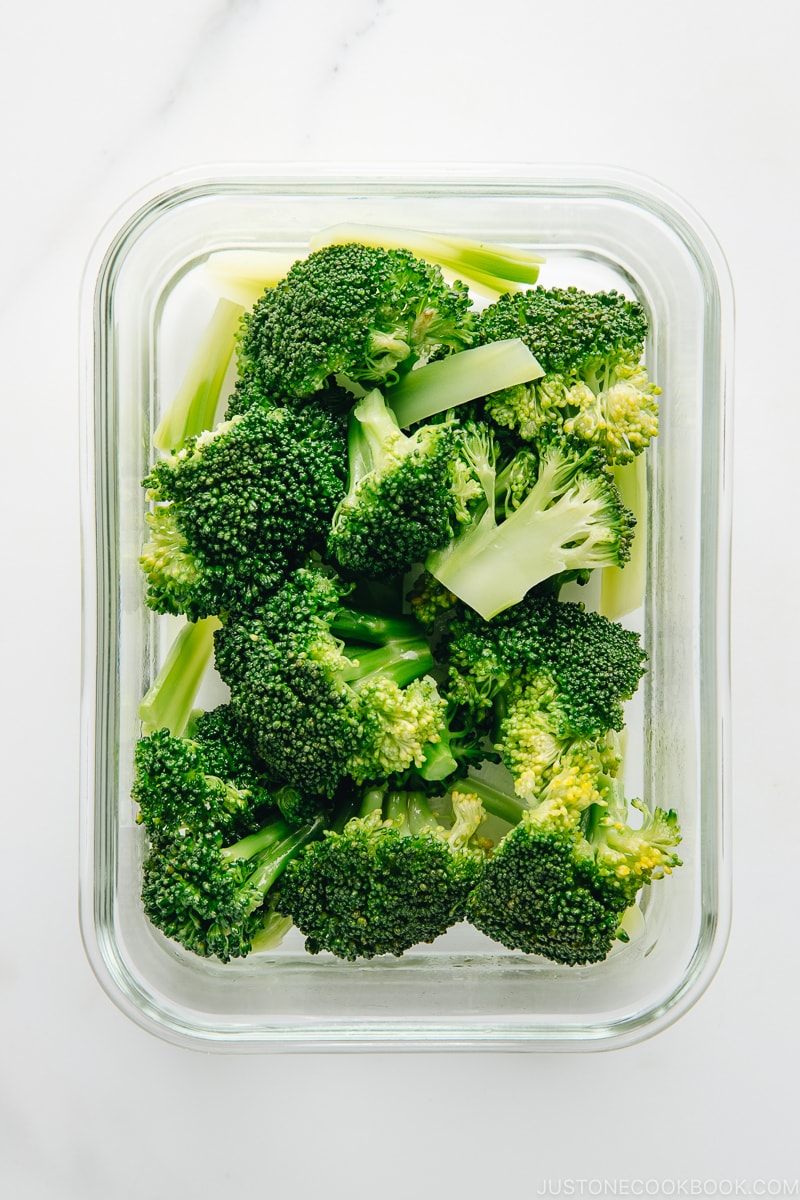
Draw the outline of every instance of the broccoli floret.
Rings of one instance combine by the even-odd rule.
[[[463,605],[451,620],[443,652],[450,674],[448,692],[480,714],[498,706],[504,714],[527,695],[530,711],[546,710],[555,735],[591,738],[624,728],[624,703],[633,696],[644,673],[647,657],[638,633],[585,608],[582,604],[532,592],[518,605],[487,622]]]
[[[514,825],[493,850],[467,903],[468,920],[485,934],[510,949],[541,955],[555,962],[571,966],[603,961],[616,940],[628,940],[620,924],[626,911],[635,901],[639,890],[681,864],[674,849],[681,839],[675,811],[649,813],[641,800],[632,803],[646,818],[638,831],[628,824],[628,812],[617,781],[604,777],[586,761],[570,763],[551,779],[535,806],[514,808],[514,802],[479,780],[468,780],[463,786],[479,798],[487,810]]]
[[[476,425],[464,440],[464,452],[483,491],[483,503],[474,506],[458,534],[443,548],[430,553],[424,564],[439,582],[487,619],[518,603],[530,589],[565,572],[583,572],[606,566],[623,566],[629,556],[635,520],[623,503],[606,463],[597,448],[563,438],[541,445],[536,456],[525,450],[500,469],[490,429]]]
[[[268,781],[261,777],[253,762],[224,761],[225,753],[215,744],[206,744],[198,737],[176,737],[163,728],[138,739],[135,752],[135,775],[132,794],[138,806],[137,822],[145,825],[152,843],[159,844],[179,838],[185,828],[202,826],[204,833],[210,836],[220,833],[232,840],[258,827],[265,809],[272,806]]]
[[[405,573],[413,563],[422,561],[429,552],[448,544],[460,520],[466,520],[468,499],[479,494],[477,486],[464,479],[456,452],[461,430],[453,421],[422,425],[410,435],[403,434],[380,391],[374,389],[357,403],[350,418],[348,491],[334,513],[328,544],[329,553],[346,570],[376,578]]]
[[[238,355],[239,371],[243,376],[254,372],[268,392],[299,398],[320,390],[339,375],[356,382],[374,384],[390,381],[414,364],[471,344],[474,334],[474,321],[468,289],[462,284],[447,285],[439,268],[415,258],[408,250],[373,248],[355,243],[327,246],[294,265],[280,284],[266,291],[242,322]]]
[[[321,835],[325,822],[321,816],[313,822],[293,829],[281,816],[271,820],[259,830],[230,845],[224,845],[221,834],[209,835],[202,825],[197,829],[188,824],[180,836],[155,843],[143,864],[142,899],[145,913],[154,926],[200,957],[217,956],[222,962],[249,954],[255,945],[274,940],[276,921],[272,889],[290,860],[313,838]]]
[[[626,464],[645,449],[658,431],[658,387],[650,381],[641,361],[648,325],[642,306],[613,291],[588,293],[575,288],[538,288],[502,297],[484,310],[480,318],[480,340],[485,343],[515,337],[522,338],[546,373],[536,381],[500,390],[486,398],[486,409],[495,422],[516,428],[524,438],[533,439],[560,433],[597,446],[610,464]]]
[[[309,567],[293,574],[265,605],[251,614],[233,613],[215,636],[216,664],[223,679],[230,687],[232,704],[250,734],[260,757],[287,783],[302,790],[333,796],[343,778],[363,782],[380,779],[422,762],[427,744],[440,736],[444,703],[429,672],[434,663],[429,645],[411,618],[386,618],[356,612],[342,603],[348,587],[336,576]]]
[[[213,431],[189,440],[180,450],[156,463],[143,483],[154,508],[146,516],[151,536],[139,559],[146,579],[146,603],[157,612],[186,613],[192,620],[239,607],[251,608],[272,591],[289,570],[303,562],[311,551],[324,548],[331,517],[344,492],[346,477],[346,419],[312,407],[300,411],[257,404],[245,413],[219,425]]]
[[[314,955],[324,950],[349,961],[386,954],[399,956],[414,945],[430,942],[463,919],[469,894],[480,875],[484,852],[474,837],[485,815],[478,799],[459,796],[453,806],[453,821],[447,829],[438,822],[422,792],[377,790],[367,794],[364,814],[349,820],[341,832],[328,831],[293,861],[283,880],[277,910],[289,916],[306,938],[305,949]]]

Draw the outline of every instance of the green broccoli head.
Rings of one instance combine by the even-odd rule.
[[[225,747],[216,740],[216,734],[199,722],[192,736],[178,737],[161,728],[138,740],[136,747],[133,797],[138,806],[137,821],[145,826],[152,843],[181,836],[183,830],[202,821],[204,833],[211,837],[220,834],[230,838],[241,836],[259,826],[265,812],[273,806],[271,782],[237,734],[227,738]],[[214,717],[219,727],[232,731],[233,723],[226,717]]]
[[[461,430],[451,421],[419,426],[410,436],[402,432],[380,391],[374,389],[357,403],[350,418],[348,490],[334,513],[327,550],[343,569],[373,578],[388,577],[406,572],[414,563],[423,561],[429,552],[448,544],[460,519],[465,519],[465,484],[461,477],[458,450]]]
[[[150,535],[139,560],[146,580],[146,603],[158,612],[185,613],[193,620],[234,608],[254,606],[313,551],[324,548],[331,517],[344,492],[346,477],[346,418],[310,407],[300,411],[259,405],[186,442],[183,447],[154,465],[143,483],[154,508],[146,515]]]
[[[342,779],[372,780],[422,762],[426,744],[440,736],[444,706],[432,679],[423,679],[434,664],[430,648],[414,622],[405,618],[379,618],[347,608],[342,601],[349,588],[337,577],[318,569],[301,569],[288,579],[261,608],[249,614],[232,614],[215,636],[216,664],[231,693],[231,703],[249,732],[260,758],[287,783],[302,790],[333,796]]]
[[[313,838],[321,835],[324,823],[322,816],[309,824],[293,829],[281,818],[275,818],[258,831],[227,846],[219,834],[211,838],[190,825],[180,836],[153,845],[143,865],[142,902],[147,917],[157,929],[200,957],[217,956],[222,962],[249,954],[255,942],[270,928],[274,929],[274,887],[289,861]]]
[[[646,814],[641,829],[631,829],[618,784],[577,762],[563,769],[548,782],[537,805],[523,810],[520,818],[494,849],[468,902],[468,918],[478,929],[508,948],[539,955],[566,966],[583,965],[605,960],[616,940],[628,940],[620,925],[625,913],[635,902],[639,890],[680,864],[674,849],[680,839],[676,815],[658,810],[651,816],[638,800],[633,805]],[[489,790],[479,783],[473,787],[489,811],[495,808]]]
[[[442,652],[451,675],[448,690],[484,713],[493,708],[512,723],[506,729],[521,744],[527,720],[533,733],[543,724],[557,738],[598,738],[613,730],[624,728],[624,703],[634,695],[645,670],[647,656],[637,633],[575,602],[560,600],[548,594],[531,591],[521,603],[487,621],[463,604],[451,619]]]
[[[649,380],[641,361],[648,328],[643,306],[613,291],[588,293],[575,288],[538,288],[503,296],[480,315],[480,339],[486,343],[514,336],[522,339],[545,370],[544,376],[536,381],[494,393],[486,399],[486,410],[496,423],[516,429],[523,438],[534,440],[559,434],[573,436],[598,447],[610,464],[623,465],[643,451],[658,432],[658,387]]]
[[[471,344],[475,331],[468,288],[461,284],[447,285],[439,268],[415,257],[408,250],[368,247],[354,242],[324,247],[295,264],[281,283],[267,290],[242,321],[238,357],[240,374],[254,373],[269,392],[299,398],[321,390],[338,375],[369,385],[389,381],[414,364]]]
[[[381,955],[399,956],[414,945],[431,942],[464,917],[468,897],[480,875],[484,852],[474,839],[485,814],[476,797],[462,797],[454,806],[453,819],[447,827],[437,822],[423,793],[394,791],[372,793],[373,810],[350,820],[341,832],[329,831],[294,860],[283,879],[278,906],[305,936],[305,949],[314,954],[324,950],[349,961]]]

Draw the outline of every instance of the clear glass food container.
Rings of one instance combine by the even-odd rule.
[[[177,174],[136,195],[102,232],[88,264],[82,300],[83,381],[82,400],[83,645],[80,908],[84,945],[97,978],[115,1003],[141,1026],[177,1044],[224,1051],[393,1049],[584,1050],[626,1046],[676,1021],[702,993],[719,965],[728,933],[730,879],[728,854],[730,427],[733,298],[727,267],[715,238],[692,208],[658,184],[618,171],[467,164],[443,169],[290,166],[230,169]],[[648,528],[645,603],[624,621],[642,631],[649,657],[648,675],[627,713],[626,792],[680,813],[683,867],[642,893],[640,928],[602,964],[568,968],[497,946],[467,925],[401,957],[354,963],[308,954],[294,931],[278,950],[225,964],[192,956],[150,928],[138,900],[144,841],[130,796],[138,703],[158,669],[177,624],[146,609],[137,561],[143,538],[142,480],[150,461],[151,432],[182,378],[218,297],[207,260],[218,251],[272,251],[299,256],[315,231],[344,221],[399,226],[527,247],[545,256],[540,283],[617,289],[642,301],[650,320],[647,367],[662,389],[660,434],[647,453]]]

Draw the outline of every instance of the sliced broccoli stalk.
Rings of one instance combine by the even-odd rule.
[[[441,360],[425,364],[405,374],[398,383],[387,390],[387,399],[401,427],[407,427],[449,409],[499,390],[529,382],[544,375],[543,369],[520,338],[511,338],[466,349]]]
[[[167,452],[177,449],[188,437],[198,435],[214,426],[222,388],[235,347],[238,325],[245,310],[243,306],[225,298],[218,301],[210,321],[203,333],[177,393],[161,417],[152,439],[155,449]]]
[[[608,567],[601,573],[599,610],[610,619],[619,620],[640,608],[644,600],[647,576],[648,533],[647,469],[646,455],[638,455],[631,463],[613,468],[613,477],[623,503],[632,514],[636,523],[636,535],[632,543],[630,557],[623,569],[615,566]]]
[[[173,641],[163,664],[139,705],[139,716],[145,734],[164,728],[177,737],[183,734],[189,721],[196,696],[213,654],[214,634],[221,626],[217,617],[210,617],[194,622],[186,622]]]
[[[276,250],[237,249],[211,253],[204,264],[204,272],[211,285],[222,295],[247,309],[251,308],[266,289],[278,285],[302,254]]]
[[[497,520],[498,479],[484,446],[479,440],[474,458],[487,501],[484,507],[444,549],[432,552],[425,562],[426,569],[446,587],[487,620],[522,600],[530,588],[564,572],[624,564],[629,556],[634,524],[632,514],[625,508],[608,472],[597,467],[593,448],[578,449],[560,441],[543,448],[538,460],[538,477],[515,507],[506,507],[504,519]]]
[[[480,242],[475,240],[431,234],[420,230],[355,223],[343,223],[322,230],[311,239],[312,250],[328,245],[352,242],[389,249],[407,249],[419,257],[449,270],[468,283],[472,283],[496,296],[537,282],[541,264],[546,260],[540,256],[516,246]]]

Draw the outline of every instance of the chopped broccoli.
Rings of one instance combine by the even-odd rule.
[[[610,464],[626,464],[643,451],[658,431],[658,387],[649,380],[641,361],[648,325],[642,306],[613,291],[588,293],[575,288],[538,288],[502,297],[483,311],[480,318],[480,340],[485,343],[515,337],[523,339],[546,373],[540,379],[496,392],[485,400],[487,411],[497,423],[515,427],[524,438],[533,439],[560,433],[596,445]]]
[[[461,430],[454,422],[443,422],[419,426],[409,437],[401,431],[380,390],[374,389],[356,403],[350,418],[348,490],[334,513],[328,543],[329,554],[346,570],[379,578],[401,574],[432,551],[449,543],[460,520],[466,520],[469,483],[464,488],[459,472],[459,459],[456,452]]]
[[[152,441],[155,448],[167,452],[178,448],[188,439],[214,427],[223,385],[234,350],[236,333],[245,309],[241,305],[223,298],[218,301],[208,325],[176,394],[162,416],[153,435]]]
[[[226,847],[220,835],[212,836],[187,826],[182,835],[153,846],[143,865],[142,899],[146,915],[155,927],[200,957],[217,956],[222,962],[249,954],[256,940],[274,932],[274,898],[269,894],[286,866],[310,839],[320,835],[325,824],[322,817],[307,825],[293,828],[278,816],[261,829]]]
[[[658,430],[658,391],[642,363],[647,324],[643,307],[615,293],[535,287],[540,261],[525,250],[405,231],[339,227],[318,235],[305,258],[286,268],[276,256],[217,262],[232,300],[220,303],[183,387],[154,435],[159,457],[145,479],[149,536],[140,557],[147,605],[156,613],[188,617],[141,703],[133,794],[147,842],[141,900],[153,925],[194,953],[226,961],[277,945],[294,922],[310,951],[350,961],[404,953],[466,919],[502,945],[570,965],[599,962],[627,933],[639,890],[679,864],[677,814],[623,798],[620,731],[647,662],[639,634],[561,596],[564,585],[603,569],[602,582],[587,593],[603,612],[629,612],[644,588],[642,557],[633,582],[616,577],[630,559],[637,514],[644,515],[642,453]],[[192,711],[212,654],[230,700],[207,712]],[[235,380],[220,423],[216,412],[229,353],[235,353]],[[253,304],[233,332],[238,302]],[[473,285],[490,303],[473,309]],[[253,303],[254,278],[270,284]]]
[[[603,961],[617,939],[627,940],[621,923],[626,910],[634,904],[639,890],[681,864],[674,849],[681,839],[675,812],[657,809],[651,814],[640,800],[631,803],[645,816],[641,829],[632,829],[619,783],[580,763],[570,763],[551,779],[534,807],[518,806],[515,814],[514,801],[479,780],[469,779],[462,786],[482,801],[486,810],[513,824],[488,858],[482,874],[468,901],[468,921],[500,944],[571,966]]]
[[[464,917],[468,896],[480,876],[484,852],[474,837],[485,816],[481,803],[473,797],[456,797],[450,827],[440,825],[423,793],[381,789],[368,792],[362,814],[349,820],[341,832],[329,831],[303,851],[286,870],[277,910],[289,916],[306,938],[305,949],[314,955],[324,950],[349,961],[386,954],[399,956],[416,944],[431,942]]]
[[[545,696],[556,733],[590,738],[624,728],[624,703],[634,695],[645,669],[647,657],[638,634],[575,602],[558,600],[548,594],[529,593],[523,602],[488,622],[462,605],[450,622],[446,646],[440,653],[446,657],[450,673],[449,691],[477,712],[490,710],[502,696],[504,709],[533,687],[539,700]]]
[[[239,607],[251,608],[272,591],[289,570],[302,563],[312,550],[323,548],[333,512],[343,494],[346,476],[346,420],[318,408],[293,409],[256,404],[246,412],[218,425],[214,430],[188,440],[181,449],[155,463],[143,484],[154,507],[147,515],[150,537],[139,560],[146,580],[146,603],[157,612],[186,613],[192,620]]]
[[[544,258],[530,251],[516,246],[487,243],[445,234],[434,234],[419,230],[353,223],[345,223],[319,231],[310,241],[313,250],[329,245],[355,242],[374,247],[409,250],[419,257],[455,273],[459,279],[494,297],[536,283]]]
[[[187,621],[174,638],[164,661],[139,706],[138,714],[145,734],[164,727],[177,736],[183,733],[190,719],[195,698],[212,659],[214,634],[220,623],[217,617],[212,616],[193,622]]]
[[[475,323],[468,289],[462,284],[447,285],[439,268],[416,258],[406,249],[390,250],[350,243],[322,248],[294,265],[280,284],[267,290],[241,324],[238,358],[240,375],[254,373],[268,392],[298,398],[319,391],[339,375],[358,383],[378,384],[395,379],[400,371],[410,369],[413,364],[472,344]]]
[[[181,837],[190,826],[208,836],[219,834],[235,839],[259,827],[267,809],[274,808],[270,780],[243,746],[231,711],[227,709],[225,715],[217,714],[207,726],[198,721],[190,736],[176,736],[162,728],[140,738],[136,746],[133,797],[138,806],[137,822],[146,826],[151,842],[158,844]],[[219,740],[222,733],[226,734],[224,744]]]
[[[327,803],[320,799],[315,808],[309,801],[307,822],[294,829],[277,812],[272,784],[242,738],[237,716],[227,705],[194,718],[190,736],[178,737],[163,728],[139,739],[136,749],[133,797],[138,806],[137,820],[147,831],[148,849],[143,868],[142,898],[146,915],[157,928],[199,956],[217,955],[223,961],[248,953],[257,935],[263,944],[285,927],[266,903],[268,892],[293,854],[323,830]]]
[[[538,456],[523,450],[498,471],[497,450],[489,428],[474,424],[472,435],[464,438],[463,456],[468,459],[483,492],[483,503],[472,507],[469,519],[445,547],[433,551],[425,560],[426,568],[439,582],[488,619],[519,602],[532,587],[567,572],[583,572],[606,566],[623,566],[629,555],[635,521],[620,499],[619,493],[598,449],[563,437],[540,446]]]
[[[382,779],[423,760],[426,745],[440,737],[444,704],[429,673],[434,661],[428,644],[411,618],[377,618],[348,609],[342,601],[348,587],[334,575],[310,568],[299,570],[259,609],[250,614],[232,614],[215,636],[216,663],[223,680],[230,686],[231,702],[248,730],[260,757],[287,783],[304,790],[332,796],[345,776],[360,782]]]

